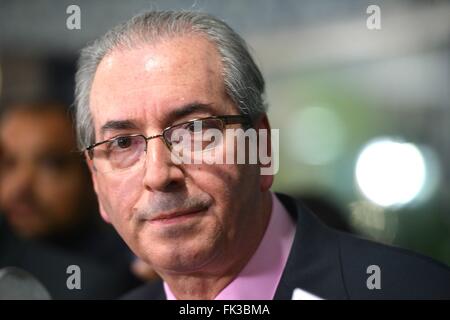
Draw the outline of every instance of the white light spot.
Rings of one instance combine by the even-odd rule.
[[[424,158],[421,152],[414,144],[395,141],[388,139],[379,139],[366,145],[358,156],[355,173],[357,183],[363,195],[373,202],[384,207],[399,205],[403,205],[415,199],[423,189],[425,183],[426,173],[426,168]]]

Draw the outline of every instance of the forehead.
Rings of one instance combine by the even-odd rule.
[[[169,39],[163,39],[152,45],[142,45],[133,49],[117,49],[103,59],[99,65],[95,75],[90,96],[90,106],[97,134],[101,125],[109,121],[136,119],[144,121],[148,124],[161,122],[168,113],[184,104],[197,103],[220,105],[226,98],[222,72],[222,62],[215,46],[203,37],[192,35]]]
[[[53,149],[70,150],[74,149],[75,143],[75,139],[70,120],[65,115],[62,111],[50,110],[43,110],[42,112],[21,110],[19,111],[13,111],[5,115],[1,122],[0,137],[1,144],[4,151],[17,148],[25,152],[34,152],[37,150]]]

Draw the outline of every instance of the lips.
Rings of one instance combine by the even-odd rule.
[[[150,218],[150,222],[155,222],[164,223],[173,222],[177,220],[181,220],[183,218],[188,218],[200,212],[205,210],[207,208],[190,208],[192,209],[187,209],[166,213],[162,213],[151,219]]]

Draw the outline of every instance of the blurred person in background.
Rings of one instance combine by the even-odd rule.
[[[132,255],[113,229],[99,219],[95,197],[85,163],[76,149],[75,138],[71,117],[64,105],[48,101],[32,102],[10,102],[3,107],[0,124],[0,205],[2,217],[0,217],[0,267],[17,266],[37,275],[55,298],[81,297],[86,298],[112,298],[139,283],[129,272]],[[81,292],[69,291],[66,287],[66,266],[61,261],[67,261],[68,265],[86,265],[81,268],[85,283],[91,281]],[[47,274],[43,266],[50,265]],[[105,278],[107,274],[115,276],[110,279]],[[52,258],[44,259],[49,253]],[[36,249],[30,249],[29,244]],[[27,251],[21,246],[27,246]],[[60,270],[53,270],[58,266]]]

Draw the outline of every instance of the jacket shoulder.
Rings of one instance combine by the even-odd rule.
[[[450,268],[447,266],[428,257],[400,248],[382,244],[363,239],[344,233],[336,231],[342,268],[342,275],[349,298],[365,299],[450,299]]]

